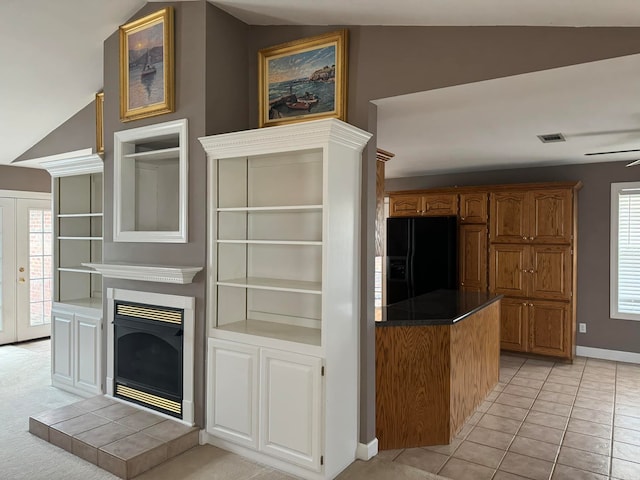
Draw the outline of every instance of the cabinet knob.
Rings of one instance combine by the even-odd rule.
[[[18,280],[19,283],[25,283],[26,281],[24,277],[20,277]]]
[[[529,273],[534,273],[534,271],[535,270],[531,269],[530,268]]]
[[[523,302],[522,304],[523,306],[527,306],[527,302]]]
[[[527,236],[526,235],[522,237],[524,239],[522,240],[527,240]]]
[[[531,307],[534,305],[531,303],[530,303],[527,305]]]
[[[463,216],[462,215],[461,220],[465,220],[465,217]]]
[[[25,268],[24,267],[20,267],[19,269],[19,273],[20,271],[21,273],[25,271]]]
[[[529,240],[534,240],[534,238],[535,237],[531,236],[530,235]]]

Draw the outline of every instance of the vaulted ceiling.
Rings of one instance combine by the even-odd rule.
[[[0,60],[2,65],[0,79],[0,164],[8,164],[93,100],[95,93],[102,88],[103,41],[146,3],[141,0],[60,0],[54,3],[44,0],[0,0]],[[348,2],[341,0],[215,0],[210,2],[249,24],[263,25],[290,24],[323,25],[526,25],[549,26],[640,26],[640,3],[636,0],[582,0],[578,3],[553,0],[486,0],[482,2],[466,0],[444,2],[440,0],[352,0]],[[407,101],[414,105],[424,101],[432,111],[435,102],[442,109],[451,90],[428,92],[410,100],[403,98],[380,100],[381,120],[387,117],[397,122],[407,110]],[[639,120],[632,102],[615,102],[619,108],[627,108],[626,112],[593,109],[602,117],[611,113],[617,116],[606,128],[612,130],[634,130]],[[496,88],[507,88],[502,84],[470,86],[456,94],[486,96],[483,101],[471,101],[467,121],[477,117]],[[394,144],[391,140],[385,143],[385,127],[381,124],[379,146],[409,156],[423,135]],[[572,119],[565,116],[561,127],[566,133],[604,130],[601,125],[576,124],[570,129]],[[514,101],[518,97],[517,88],[531,88],[533,84],[528,80],[553,82],[543,75],[514,84]],[[634,93],[632,85],[622,85],[623,77],[611,87],[617,92]],[[555,128],[543,124],[527,126],[532,132],[548,133]],[[637,59],[633,65],[619,67],[631,69],[627,80],[637,79]],[[547,103],[564,109],[563,98],[547,98]],[[387,138],[402,125],[390,123]],[[503,105],[504,120],[510,117]],[[584,117],[585,112],[581,110],[575,114]],[[511,136],[504,131],[503,140]]]

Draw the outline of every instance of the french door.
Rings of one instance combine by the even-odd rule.
[[[53,287],[53,261],[52,257],[53,235],[51,208],[51,202],[47,194],[30,194],[28,198],[1,196],[7,192],[0,191],[0,344],[9,343],[50,336],[51,310]]]

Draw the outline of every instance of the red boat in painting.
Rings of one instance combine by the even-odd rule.
[[[308,92],[306,92],[304,96],[296,97],[294,101],[286,102],[286,106],[291,110],[306,110],[308,111],[319,102],[319,98],[315,95]]]

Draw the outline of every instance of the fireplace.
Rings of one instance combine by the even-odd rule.
[[[176,417],[182,418],[182,394],[183,332],[183,311],[179,309],[117,301],[115,305],[114,328],[114,358],[115,382],[114,395]]]
[[[194,425],[194,318],[195,298],[182,296],[120,289],[107,288],[107,315],[110,320],[107,325],[107,353],[106,394],[122,401],[130,402],[178,419],[189,425]]]

